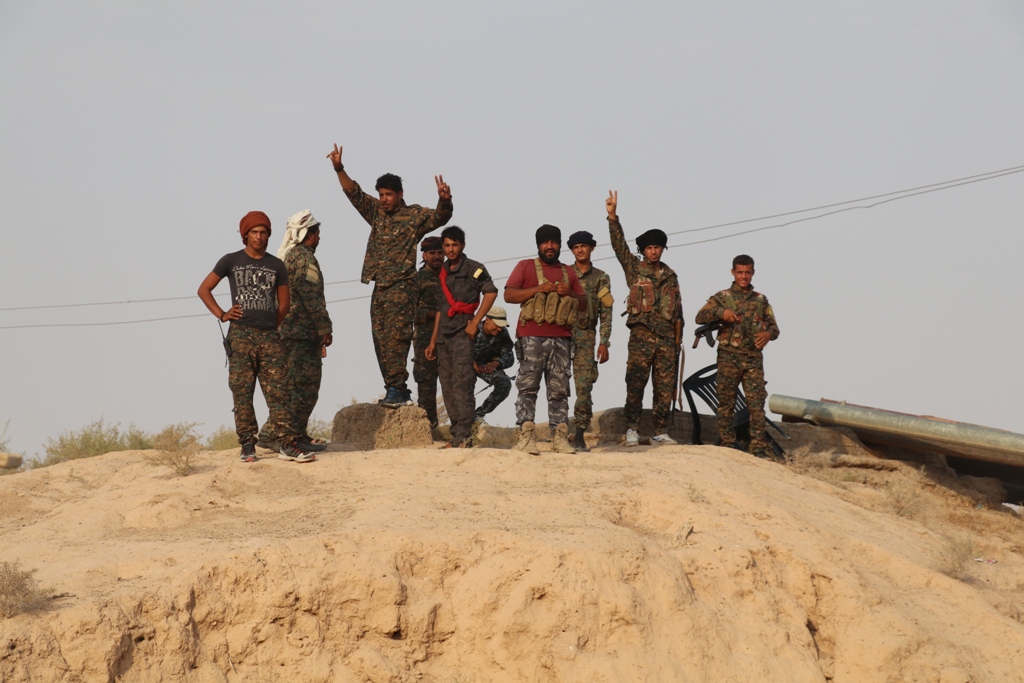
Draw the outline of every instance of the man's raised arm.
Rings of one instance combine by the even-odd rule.
[[[344,191],[348,194],[356,188],[356,182],[349,176],[345,170],[341,159],[342,155],[342,148],[335,143],[333,151],[328,153],[327,158],[331,160],[339,181]]]
[[[617,258],[622,266],[628,277],[629,269],[633,266],[634,261],[617,215],[617,191],[609,191],[609,196],[606,200],[606,208],[609,225],[610,241]]]
[[[449,185],[443,180],[443,176],[439,175],[434,177],[438,192],[438,203],[429,222],[430,228],[429,232],[439,227],[446,225],[451,218],[453,213],[453,207],[451,190]]]

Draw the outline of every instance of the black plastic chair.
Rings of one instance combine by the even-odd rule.
[[[683,382],[683,389],[691,412],[692,424],[692,443],[696,445],[702,445],[700,418],[692,395],[697,394],[711,409],[717,413],[719,402],[717,391],[717,364],[713,364],[694,373]],[[734,414],[734,428],[740,430],[749,429],[749,411],[740,385],[737,389],[736,404]],[[784,451],[771,435],[766,433],[766,438],[772,451],[779,457],[783,457]],[[790,438],[771,420],[766,418],[768,424],[786,439]]]

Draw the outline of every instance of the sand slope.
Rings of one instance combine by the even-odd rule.
[[[1024,680],[1024,524],[924,480],[928,498],[983,527],[990,517],[1000,533],[976,535],[977,553],[998,563],[973,565],[962,582],[935,571],[951,515],[935,507],[912,520],[892,514],[876,490],[853,482],[840,488],[732,450],[678,446],[534,457],[503,450],[438,451],[433,449],[326,453],[317,464],[298,465],[269,458],[244,466],[233,451],[201,455],[199,472],[183,479],[146,463],[138,452],[114,453],[0,479],[0,559],[19,560],[60,596],[44,611],[0,621],[0,677],[4,681],[407,681],[479,683],[490,681],[922,681],[948,683]]]

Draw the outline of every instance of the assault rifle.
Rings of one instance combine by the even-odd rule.
[[[714,321],[697,327],[694,331],[695,337],[692,348],[696,349],[700,342],[701,337],[704,337],[710,347],[714,347],[715,341],[713,333],[721,328],[723,322],[719,321]]]

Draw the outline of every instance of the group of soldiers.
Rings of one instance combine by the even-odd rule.
[[[371,228],[360,280],[373,283],[370,310],[373,345],[386,392],[380,404],[392,408],[413,404],[407,362],[411,348],[418,403],[434,428],[438,421],[437,383],[451,426],[450,448],[471,448],[474,423],[493,411],[510,393],[513,379],[506,372],[518,357],[515,449],[538,456],[535,411],[541,383],[544,379],[553,452],[570,453],[588,450],[584,437],[593,417],[592,389],[609,354],[613,299],[609,276],[590,260],[597,243],[591,232],[577,231],[566,240],[574,258],[572,266],[561,263],[562,232],[547,223],[536,230],[537,256],[517,263],[504,285],[503,302],[520,306],[513,344],[506,309],[495,305],[499,292],[485,265],[465,255],[466,235],[460,226],[446,226],[453,214],[451,190],[441,175],[434,177],[439,197],[435,209],[405,203],[401,178],[389,172],[376,180],[376,197],[366,192],[346,173],[337,144],[327,156],[348,199]],[[306,427],[319,393],[323,358],[333,339],[316,250],[321,226],[308,210],[291,216],[277,258],[267,253],[271,220],[261,212],[250,212],[239,223],[244,250],[223,256],[200,286],[199,297],[217,318],[232,323],[224,340],[242,462],[254,462],[256,445],[272,448],[285,460],[310,463],[327,444],[308,435]],[[653,390],[653,444],[675,444],[668,433],[671,405],[678,378],[684,324],[678,276],[662,259],[668,241],[665,231],[650,229],[636,238],[636,254],[628,246],[617,212],[617,192],[605,200],[611,244],[629,286],[624,313],[629,331],[624,415],[627,447],[638,445],[643,396],[649,379]],[[697,323],[718,326],[718,420],[721,445],[739,448],[732,420],[738,387],[742,382],[750,412],[751,454],[767,457],[763,348],[780,334],[768,299],[753,289],[754,259],[742,254],[732,261],[733,285],[710,298],[697,314]],[[257,378],[271,414],[260,431],[252,403]],[[223,277],[229,277],[232,306],[224,311],[211,293]],[[477,378],[492,386],[492,393],[477,407],[474,394]],[[574,433],[570,438],[568,424],[570,383],[575,379]],[[444,226],[439,236],[427,235]]]

